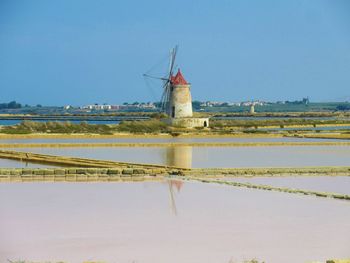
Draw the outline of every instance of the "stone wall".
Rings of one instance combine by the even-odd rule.
[[[192,117],[193,114],[192,109],[192,100],[190,90],[190,85],[175,85],[171,87],[170,96],[169,106],[167,114],[171,117],[177,118]]]
[[[130,168],[49,168],[45,169],[39,168],[34,169],[24,168],[13,168],[11,169],[0,169],[0,182],[8,182],[45,181],[117,181],[130,181],[155,180],[162,179],[164,176],[170,174],[164,169],[152,169]]]
[[[168,125],[184,127],[188,128],[205,127],[209,127],[209,118],[167,118],[169,119],[164,119],[164,120]]]

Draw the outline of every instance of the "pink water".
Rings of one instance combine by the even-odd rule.
[[[87,260],[95,260],[119,263],[128,262],[147,263],[180,262],[203,263],[239,261],[255,258],[269,262],[301,262],[350,257],[350,202],[281,193],[236,188],[232,187],[199,183],[163,182],[145,182],[141,183],[0,183],[0,262],[19,259],[37,261],[42,260],[76,262]]]

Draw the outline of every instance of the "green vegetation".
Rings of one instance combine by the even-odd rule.
[[[42,133],[86,133],[107,134],[112,134],[114,129],[107,125],[94,125],[83,122],[76,124],[69,122],[42,122],[24,121],[19,124],[11,126],[7,126],[3,127],[0,131],[1,133],[10,134],[19,134]]]
[[[317,133],[311,133],[296,135],[293,136],[295,137],[306,138],[310,138],[327,139],[350,139],[350,132],[346,132],[338,133],[339,132],[333,133],[326,133],[322,134],[318,131],[315,132]]]
[[[350,263],[350,259],[333,259],[331,260],[327,260],[326,263]]]
[[[19,124],[11,126],[5,126],[1,128],[0,132],[7,134],[20,134],[43,133],[60,133],[69,134],[80,133],[103,134],[112,134],[116,132],[141,133],[157,133],[168,132],[168,126],[164,123],[158,119],[150,119],[152,120],[138,121],[123,121],[118,125],[94,124],[89,124],[85,122],[82,122],[78,124],[72,123],[68,121],[66,122],[44,122],[24,121]]]
[[[142,121],[123,121],[118,125],[117,126],[117,131],[121,132],[138,133],[158,133],[167,132],[168,128],[168,126],[163,122],[159,120],[153,119],[152,120]]]
[[[12,101],[8,103],[0,103],[0,110],[3,109],[18,109],[22,107],[23,106],[15,101]]]
[[[283,128],[286,126],[290,126],[295,125],[299,126],[308,125],[315,127],[318,125],[327,125],[346,124],[350,124],[350,120],[332,119],[316,119],[294,118],[273,118],[269,119],[261,119],[245,120],[247,119],[242,120],[236,119],[212,119],[209,125],[213,128],[235,127],[248,128],[255,128],[271,126],[277,126]]]
[[[141,115],[137,117],[143,117],[143,120],[125,120],[117,124],[88,124],[87,122],[75,123],[68,121],[46,121],[48,122],[26,120],[19,124],[11,126],[0,126],[0,133],[9,134],[31,134],[35,133],[60,134],[73,134],[77,133],[94,134],[107,134],[122,133],[145,134],[153,134],[166,133],[175,136],[186,134],[222,135],[238,133],[253,134],[268,134],[272,132],[268,130],[270,128],[279,128],[282,129],[274,132],[283,135],[301,135],[301,133],[309,132],[316,128],[327,125],[334,126],[350,126],[350,119],[344,115],[332,115],[332,117],[308,118],[302,114],[290,114],[285,117],[286,114],[282,114],[271,113],[262,118],[239,119],[239,118],[229,119],[225,117],[236,117],[236,114],[216,114],[210,120],[210,128],[199,127],[194,129],[190,129],[182,127],[169,126],[161,120],[167,116],[161,113],[153,113],[150,115]],[[341,127],[338,129],[333,129],[332,132],[342,134],[348,132]],[[97,119],[105,117],[100,115],[93,117]],[[196,113],[196,115],[203,115],[206,113]],[[68,116],[60,116],[64,119]],[[3,118],[10,118],[8,115]],[[50,116],[54,119],[54,114]],[[324,132],[316,131],[321,134]],[[216,118],[221,117],[221,119],[214,119]]]

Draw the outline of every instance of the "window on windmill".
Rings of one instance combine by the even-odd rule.
[[[175,118],[175,106],[173,106],[172,109],[172,118]]]

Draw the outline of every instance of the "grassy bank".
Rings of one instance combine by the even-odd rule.
[[[158,119],[149,119],[151,120],[135,121],[123,121],[118,124],[88,124],[87,122],[75,123],[68,121],[63,122],[55,121],[44,122],[24,121],[18,124],[10,126],[2,126],[0,129],[0,133],[5,134],[33,134],[37,133],[46,134],[89,134],[112,135],[116,133],[145,134],[155,134],[166,133],[171,134],[172,128],[168,126],[163,122]]]
[[[343,125],[350,125],[350,121],[348,120],[337,119],[335,120],[311,119],[297,118],[279,118],[277,119],[274,118],[270,119],[257,119],[251,120],[227,119],[229,120],[221,119],[212,119],[209,125],[213,128],[237,127],[242,128],[262,128],[277,127],[281,128],[288,127],[304,127],[306,126],[315,127]]]
[[[168,125],[161,121],[156,119],[151,119],[153,120],[143,121],[124,121],[120,123],[120,124],[116,126],[116,131],[120,132],[137,133],[167,133],[171,132],[170,127],[169,129]]]
[[[85,122],[82,122],[78,124],[72,123],[68,121],[66,122],[40,122],[28,121],[24,121],[19,124],[11,126],[5,126],[1,127],[0,132],[6,134],[20,134],[43,133],[48,133],[48,134],[52,133],[65,134],[84,133],[107,134],[112,134],[115,130],[114,128],[108,125],[102,124],[95,125],[89,124]]]
[[[146,134],[142,133],[138,134],[126,132],[118,132],[120,133],[106,134],[77,133],[72,134],[52,133],[41,133],[19,134],[8,134],[0,133],[0,139],[42,139],[40,138],[49,139],[102,139],[125,138],[173,138],[173,135],[165,133],[148,133]],[[178,138],[281,138],[285,136],[282,134],[259,134],[251,133],[247,134],[243,133],[229,133],[225,134],[207,133],[202,132],[200,133],[192,132],[194,133],[182,133],[177,135]]]
[[[77,123],[73,123],[68,121],[64,122],[58,122],[52,121],[46,122],[24,121],[19,124],[10,126],[4,126],[0,127],[0,134],[34,134],[38,133],[45,134],[89,134],[110,135],[123,133],[136,134],[168,134],[174,136],[178,136],[184,134],[209,134],[222,135],[235,133],[258,134],[265,135],[273,132],[264,130],[267,128],[282,128],[278,133],[288,134],[298,132],[298,129],[333,126],[350,126],[350,120],[334,119],[327,120],[321,119],[287,118],[275,119],[253,119],[245,120],[233,119],[225,120],[211,119],[209,128],[201,128],[191,129],[179,127],[172,127],[167,125],[158,118],[139,121],[123,121],[118,124],[89,124],[85,122]],[[295,131],[284,131],[283,128],[293,128]]]
[[[282,118],[343,118],[350,117],[350,111],[321,111],[299,112],[292,112],[294,111],[286,112],[260,112],[250,113],[248,107],[246,112],[202,112],[199,114],[206,114],[212,117],[253,117],[257,118],[261,117]]]
[[[297,135],[293,137],[307,138],[324,139],[342,139],[342,140],[346,139],[350,139],[350,132],[346,132],[340,133],[335,132],[333,133],[310,133],[298,135]]]

